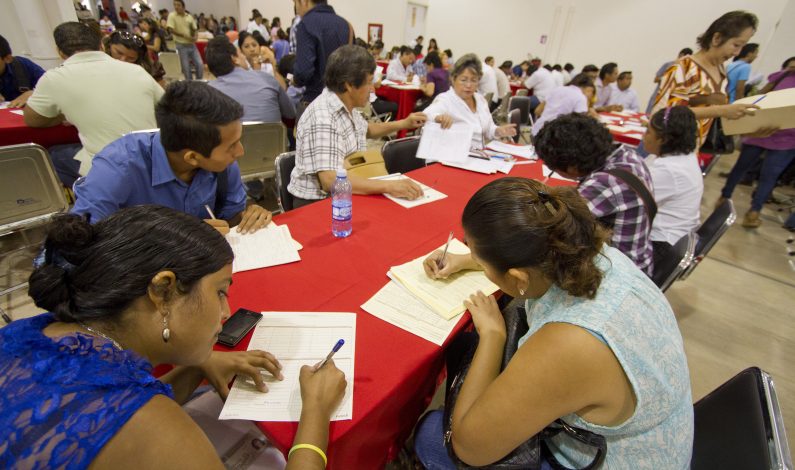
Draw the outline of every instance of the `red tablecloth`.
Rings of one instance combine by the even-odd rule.
[[[47,128],[32,128],[27,126],[24,122],[23,116],[11,112],[11,109],[0,109],[0,146],[12,145],[24,143],[35,143],[46,148],[60,144],[80,143],[76,127],[72,126],[60,125]]]
[[[615,127],[609,129],[615,141],[637,147],[640,143],[643,137],[643,132],[635,130],[622,131],[616,128],[624,126],[624,124],[630,124],[637,127],[642,125],[641,123],[647,119],[645,113],[634,113],[628,112],[624,114],[620,114],[608,112],[604,112],[599,115],[609,118],[619,119],[607,124]]]
[[[205,54],[206,49],[208,42],[209,41],[198,41],[195,43],[200,55],[203,62],[206,63]]]
[[[518,91],[523,89],[527,90],[527,88],[521,83],[512,82],[509,84],[511,91],[511,95],[516,95]]]
[[[394,88],[388,85],[383,85],[376,90],[376,95],[381,98],[398,104],[398,109],[397,114],[393,120],[401,120],[408,116],[413,110],[417,101],[422,95],[422,91],[414,89],[400,89]],[[397,132],[399,138],[405,137],[407,130]]]
[[[385,74],[388,67],[390,61],[388,60],[377,60],[376,62],[378,66],[379,66],[383,67],[384,71],[383,70],[384,74]]]
[[[301,262],[235,274],[230,296],[232,312],[241,307],[257,311],[330,311],[357,313],[355,373],[354,388],[353,420],[332,422],[330,429],[329,469],[366,469],[383,468],[385,463],[395,457],[431,398],[443,368],[444,349],[370,315],[359,307],[389,281],[386,274],[389,267],[409,261],[444,244],[451,228],[461,240],[460,217],[465,204],[474,192],[485,184],[506,175],[485,175],[443,166],[437,164],[412,172],[412,177],[447,194],[446,199],[411,209],[405,209],[381,196],[353,196],[353,234],[348,238],[335,240],[330,231],[330,201],[326,200],[277,216],[275,222],[289,226],[292,236],[302,245]],[[298,423],[259,422],[259,426],[277,447],[284,452],[291,447]],[[541,163],[515,166],[511,176],[541,177]],[[460,332],[471,320],[466,313],[455,331]],[[236,349],[246,350],[250,334]],[[551,184],[566,184],[553,179]]]

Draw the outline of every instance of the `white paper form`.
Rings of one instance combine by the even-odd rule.
[[[548,179],[554,179],[562,181],[566,181],[577,182],[577,180],[572,179],[562,176],[556,172],[552,173],[552,170],[544,164],[542,164],[542,172],[544,180],[542,182],[546,181]],[[549,176],[551,172],[553,176]]]
[[[494,151],[511,155],[527,159],[537,159],[533,145],[514,145],[493,139],[493,141],[489,142],[486,148]]]
[[[495,158],[487,160],[485,159],[473,157],[468,157],[466,161],[462,162],[441,162],[443,165],[485,174],[493,174],[497,172],[508,174],[516,162],[503,159]]]
[[[398,173],[384,176],[369,178],[376,180],[391,180],[408,179],[420,186],[423,192],[423,196],[415,200],[411,200],[395,197],[388,194],[382,194],[387,198],[405,208],[411,208],[440,200],[445,198],[448,196],[440,192],[435,189],[424,184],[407,176]]]
[[[424,273],[423,262],[427,255],[398,266],[390,268],[389,275],[396,280],[406,289],[444,319],[449,320],[466,311],[463,302],[479,290],[489,295],[497,291],[498,287],[487,279],[483,271],[463,271],[452,275],[446,279],[433,280]],[[456,239],[452,239],[447,253],[462,254],[468,254],[470,249]]]
[[[272,422],[299,421],[302,406],[299,380],[300,368],[304,365],[314,365],[325,358],[340,338],[346,342],[333,357],[334,363],[345,375],[348,383],[344,398],[332,418],[333,421],[352,419],[356,325],[356,313],[276,312],[263,312],[263,317],[254,330],[248,350],[258,349],[270,352],[278,359],[282,366],[283,381],[278,381],[265,371],[262,375],[269,389],[265,394],[255,389],[252,379],[238,375],[231,389],[219,419],[241,419]]]
[[[459,322],[462,316],[458,315],[447,321],[438,315],[426,305],[395,281],[390,281],[361,307],[367,312],[378,318],[435,344],[441,346]]]
[[[301,260],[298,251],[300,245],[292,239],[288,227],[271,224],[253,233],[247,234],[242,234],[233,229],[225,236],[235,255],[233,263],[233,273],[289,263]]]
[[[473,132],[472,126],[466,123],[453,123],[449,129],[442,129],[440,124],[433,122],[427,122],[424,126],[416,156],[418,158],[443,162],[465,162],[468,157],[469,150],[472,138]]]

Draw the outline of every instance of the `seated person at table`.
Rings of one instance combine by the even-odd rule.
[[[329,57],[325,73],[326,87],[321,95],[308,106],[297,125],[295,167],[291,174],[288,190],[295,198],[294,204],[296,208],[327,197],[336,178],[336,170],[342,168],[344,158],[352,153],[366,149],[366,138],[378,138],[400,130],[417,128],[424,124],[426,115],[415,113],[400,121],[369,123],[364,119],[358,109],[367,105],[372,87],[373,73],[376,66],[375,61],[365,48],[353,45],[346,45],[335,50]],[[408,179],[393,181],[372,180],[351,176],[350,180],[354,194],[389,194],[396,197],[415,199],[423,195],[420,186]]]
[[[494,109],[496,106],[496,102],[499,98],[496,73],[492,67],[488,64],[487,60],[491,59],[493,64],[493,57],[489,56],[481,64],[482,75],[480,80],[478,89],[479,93],[485,97],[491,95],[489,102],[490,109]]]
[[[32,61],[24,57],[14,57],[8,41],[0,34],[0,102],[5,101],[10,101],[9,107],[16,108],[24,106],[30,96],[31,96],[36,85],[45,72],[41,67]]]
[[[688,108],[681,105],[663,109],[654,114],[650,120],[648,129],[643,138],[644,147],[650,154],[657,155],[646,160],[652,179],[658,211],[652,225],[650,237],[653,247],[655,264],[669,256],[673,245],[690,232],[696,230],[700,223],[700,205],[704,187],[703,178],[696,151],[697,133],[697,125],[694,113]]]
[[[223,233],[229,232],[229,226],[239,225],[238,232],[257,231],[271,221],[271,213],[256,204],[246,206],[246,195],[236,160],[243,155],[244,150],[240,142],[242,127],[240,120],[244,110],[238,103],[205,83],[197,81],[180,81],[171,85],[155,109],[159,131],[131,133],[113,142],[96,155],[94,165],[88,175],[74,185],[76,201],[71,213],[87,215],[92,223],[97,223],[123,208],[143,204],[155,204],[171,208],[205,220]],[[209,214],[205,206],[210,207],[214,214]]]
[[[122,210],[94,226],[75,215],[61,215],[51,223],[42,255],[30,279],[29,292],[37,307],[51,312],[16,321],[0,330],[0,413],[8,424],[0,428],[4,466],[11,468],[200,468],[224,469],[216,451],[197,424],[181,407],[205,379],[225,398],[229,392],[228,384],[235,375],[250,377],[262,393],[268,392],[261,371],[283,380],[280,362],[266,351],[213,352],[213,348],[223,321],[229,318],[228,292],[232,279],[233,252],[225,239],[209,226],[188,215],[159,206],[140,206]],[[299,372],[303,407],[295,442],[326,448],[329,418],[343,396],[346,385],[344,375],[331,361],[318,370],[306,364]],[[286,468],[323,468],[323,460],[313,451],[296,452]],[[152,377],[153,365],[174,363],[175,369],[159,378]]]
[[[386,79],[396,82],[411,82],[413,78],[412,67],[415,61],[415,55],[413,50],[407,46],[401,46],[398,57],[391,60],[387,68],[386,75]]]
[[[625,180],[610,173],[611,170],[622,170],[630,173],[651,192],[652,188],[651,176],[642,159],[629,147],[615,144],[608,129],[597,120],[587,115],[574,113],[561,116],[545,124],[536,136],[534,143],[537,154],[551,170],[565,177],[579,181],[578,189],[596,218],[608,229],[612,229],[611,244],[630,258],[638,267],[649,275],[653,274],[653,253],[650,238],[651,220],[642,198]]]
[[[553,120],[559,116],[572,113],[589,113],[592,117],[599,118],[590,106],[595,93],[595,87],[593,81],[586,74],[579,74],[566,86],[556,88],[549,93],[546,102],[540,104],[536,111],[540,116],[534,123],[532,127],[532,133],[535,137],[542,127],[548,122]]]
[[[479,269],[506,294],[524,301],[529,331],[518,340],[518,349],[504,370],[500,371],[506,340],[506,324],[494,297],[476,293],[465,302],[478,335],[464,336],[448,350],[466,351],[467,342],[477,348],[452,411],[451,444],[456,456],[470,466],[485,466],[502,458],[557,419],[605,437],[607,450],[600,468],[690,469],[693,435],[693,414],[689,373],[682,339],[673,311],[663,294],[625,255],[605,243],[607,237],[573,187],[548,187],[537,181],[521,178],[502,178],[482,187],[463,209],[462,224],[471,255],[446,255],[442,270],[437,266],[442,251],[435,252],[423,263],[428,277],[439,280],[464,269]],[[456,469],[443,446],[442,411],[434,411],[415,429],[415,450],[425,468]],[[593,451],[564,432],[545,441],[553,458],[568,468],[582,468],[593,459]],[[545,454],[543,468],[551,468]],[[449,363],[462,359],[452,356]]]
[[[438,95],[449,90],[450,86],[450,76],[448,71],[443,68],[440,56],[436,51],[432,51],[423,59],[428,71],[425,80],[421,87],[424,96],[416,106],[414,111],[421,111],[428,107]]]
[[[103,39],[103,47],[106,53],[117,60],[138,65],[145,69],[164,89],[166,84],[164,78],[166,74],[164,67],[160,62],[153,62],[150,56],[146,45],[142,37],[125,30],[117,30],[110,35]]]
[[[493,57],[487,57],[484,62],[495,71],[497,82],[497,92],[495,96],[498,99],[494,100],[499,104],[502,100],[510,91],[510,82],[504,70],[510,70],[510,64],[506,67],[504,63],[502,67],[495,67],[495,61]]]
[[[624,110],[637,113],[640,112],[637,94],[634,90],[630,88],[632,83],[632,72],[628,71],[623,71],[618,76],[617,83],[616,81],[617,88],[612,90],[608,101],[608,105],[620,106]]]
[[[617,91],[616,81],[619,73],[617,64],[612,62],[603,65],[599,72],[599,77],[595,80],[596,92],[596,100],[595,107],[597,112],[621,111],[623,108],[619,105],[612,105],[608,104],[613,93]]]
[[[24,122],[31,127],[52,127],[67,121],[77,127],[83,147],[79,152],[64,153],[57,156],[51,153],[55,167],[65,184],[88,172],[94,155],[108,144],[129,132],[157,127],[153,108],[164,94],[163,88],[142,67],[116,60],[101,51],[101,38],[99,33],[85,24],[74,22],[66,22],[55,28],[53,35],[60,56],[65,59],[62,65],[45,72],[24,109]]]
[[[206,61],[210,71],[217,79],[207,83],[212,87],[222,92],[239,103],[244,109],[242,121],[281,122],[283,118],[290,119],[295,119],[295,109],[286,92],[275,78],[269,74],[259,73],[238,66],[238,60],[245,62],[245,58],[238,54],[238,49],[224,36],[220,36],[209,41],[206,50]]]
[[[524,85],[528,90],[532,90],[533,94],[530,97],[530,113],[536,115],[536,110],[540,103],[546,101],[547,94],[557,87],[555,80],[550,71],[543,67],[539,67],[529,69],[529,77],[524,81]]]
[[[442,128],[447,129],[455,122],[463,122],[471,125],[473,129],[471,144],[471,149],[476,150],[483,149],[488,142],[496,138],[509,137],[516,135],[516,129],[514,124],[509,124],[498,127],[494,122],[488,104],[483,96],[476,92],[482,75],[482,64],[475,54],[466,54],[457,61],[451,73],[452,81],[452,88],[446,92],[438,95],[434,101],[425,111],[428,119],[441,124]]]
[[[587,64],[589,65],[584,66],[581,72],[581,73],[586,75],[590,77],[591,79],[595,81],[598,79],[599,73],[599,68],[592,64]]]

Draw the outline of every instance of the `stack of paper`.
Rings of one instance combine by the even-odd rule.
[[[263,312],[263,317],[254,330],[248,350],[262,350],[272,353],[282,365],[283,381],[279,381],[266,372],[261,375],[269,388],[266,394],[256,390],[252,379],[239,375],[233,384],[219,419],[242,419],[258,421],[299,421],[302,406],[299,379],[301,366],[315,365],[324,359],[340,338],[346,342],[333,358],[336,366],[344,372],[348,384],[342,402],[332,417],[333,421],[352,419],[356,325],[356,313]]]
[[[462,302],[479,290],[487,294],[495,293],[499,288],[489,281],[482,271],[465,271],[454,274],[447,279],[435,280],[427,277],[422,264],[427,255],[404,264],[390,268],[388,275],[438,315],[448,320],[464,312],[465,308]],[[453,239],[449,246],[448,253],[465,254],[469,253],[469,249],[457,239]]]
[[[433,188],[406,176],[397,173],[384,176],[369,178],[376,180],[391,180],[408,179],[414,182],[420,186],[423,192],[423,196],[415,200],[411,200],[395,197],[388,194],[384,194],[385,197],[398,204],[406,208],[412,208],[446,198],[448,196]]]
[[[735,120],[721,118],[724,134],[729,135],[752,133],[761,128],[774,127],[781,129],[795,128],[795,88],[788,88],[769,92],[764,95],[751,96],[734,101],[735,103],[752,104],[760,108],[751,115],[747,115]]]
[[[226,235],[226,239],[232,248],[235,256],[233,263],[233,273],[289,263],[301,260],[298,251],[302,248],[299,243],[293,240],[287,226],[279,226],[272,222],[267,226],[251,234],[241,234],[234,228]]]
[[[486,149],[505,154],[511,155],[517,157],[534,160],[538,158],[532,145],[517,145],[503,142],[501,141],[495,140],[488,143]]]
[[[478,157],[470,157],[462,162],[441,162],[443,165],[480,173],[487,174],[493,174],[499,172],[507,174],[511,171],[515,163],[514,161],[501,158],[496,158],[486,159]]]
[[[443,162],[465,162],[468,155],[473,133],[472,126],[466,123],[453,123],[449,129],[442,129],[440,124],[433,122],[428,122],[423,126],[423,130],[416,156],[418,158]]]

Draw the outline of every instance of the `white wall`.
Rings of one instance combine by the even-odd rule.
[[[763,71],[775,71],[785,57],[779,58],[785,48],[792,48],[795,23],[794,0],[719,0],[705,1],[683,0],[498,0],[486,4],[480,0],[429,0],[428,37],[435,37],[442,49],[451,48],[457,58],[468,51],[483,55],[493,55],[498,63],[504,60],[522,60],[531,54],[551,63],[572,62],[578,71],[586,63],[603,64],[611,61],[619,63],[620,69],[633,71],[635,88],[644,104],[653,88],[653,74],[663,62],[673,59],[680,49],[689,46],[695,50],[695,40],[715,18],[730,10],[743,9],[756,13],[760,22],[758,32],[751,41],[761,43]],[[776,24],[781,19],[781,24],[774,48],[782,50],[775,53],[776,59],[769,63],[766,52]],[[539,44],[541,35],[549,36],[546,45]],[[487,11],[488,15],[476,15],[472,11]]]
[[[0,0],[0,28],[0,32],[9,42],[14,55],[26,56],[46,69],[59,65],[61,62],[52,38],[52,32],[59,23],[77,20],[72,0]]]

